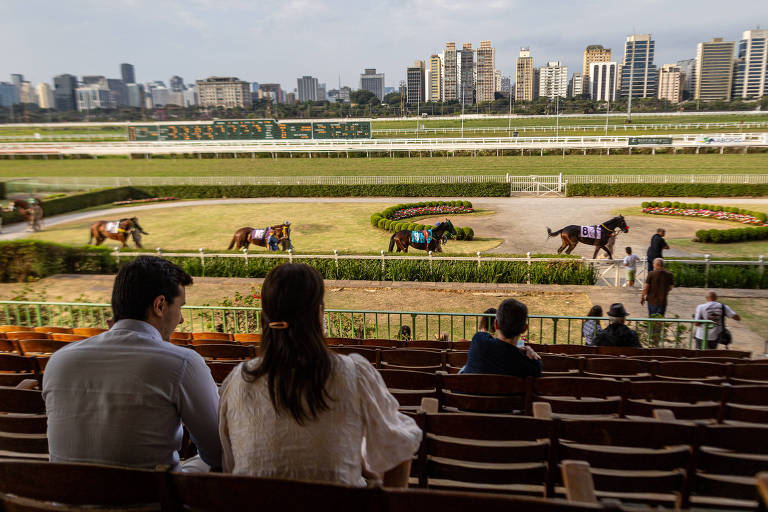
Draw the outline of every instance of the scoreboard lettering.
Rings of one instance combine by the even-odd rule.
[[[128,140],[135,141],[197,141],[220,140],[290,140],[371,138],[371,123],[358,121],[332,122],[281,122],[273,120],[223,120],[210,123],[186,124],[137,125],[128,127]]]

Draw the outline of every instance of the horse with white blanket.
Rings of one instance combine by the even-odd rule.
[[[592,258],[595,259],[600,249],[606,252],[609,259],[613,259],[612,253],[609,242],[614,239],[616,230],[627,233],[629,228],[623,216],[618,216],[598,225],[588,226],[570,225],[554,232],[547,226],[548,239],[559,234],[562,240],[562,244],[557,252],[560,253],[564,250],[569,255],[579,242],[589,245],[595,245],[595,250]]]
[[[285,251],[292,247],[290,236],[290,222],[286,221],[285,223],[260,229],[249,227],[240,228],[235,232],[227,250],[246,248],[251,244],[267,248],[269,251],[269,231],[276,238],[278,246],[281,250]]]

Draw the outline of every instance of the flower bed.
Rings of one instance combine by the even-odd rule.
[[[143,203],[147,203],[156,202],[177,200],[179,198],[173,197],[155,197],[153,198],[140,199],[132,200],[118,201],[112,203],[116,205],[121,205]]]
[[[397,210],[386,218],[393,220],[401,220],[407,218],[432,215],[453,214],[462,214],[475,212],[471,206],[454,206],[445,204],[447,205],[433,206],[426,206],[410,207],[398,210]]]
[[[373,226],[393,233],[401,230],[416,230],[433,229],[435,226],[399,221],[411,217],[450,214],[463,214],[475,212],[470,201],[460,201],[435,201],[401,204],[387,208],[383,211],[372,215],[370,219]],[[469,227],[462,227],[454,226],[457,240],[473,240],[475,231]]]
[[[754,226],[768,226],[766,213],[758,212],[733,207],[695,203],[691,204],[687,203],[671,202],[668,201],[662,202],[651,201],[642,203],[643,213],[658,215],[697,217],[728,221]]]

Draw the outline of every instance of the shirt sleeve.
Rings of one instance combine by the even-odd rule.
[[[391,395],[377,370],[367,360],[356,354],[352,354],[356,372],[361,403],[361,412],[363,417],[364,439],[362,454],[365,465],[369,470],[377,474],[383,474],[406,460],[410,460],[419,447],[422,437],[422,432],[413,419],[399,412],[397,400]]]
[[[199,454],[204,462],[214,468],[221,467],[222,449],[219,437],[218,418],[219,395],[217,387],[203,358],[196,353],[192,352],[186,361],[186,367],[181,379],[178,405],[182,421],[189,430],[191,439],[197,447]]]
[[[231,383],[235,377],[240,375],[242,368],[242,363],[233,369],[224,381],[220,389],[219,418],[219,436],[222,448],[222,471],[229,474],[233,471],[235,462],[231,444],[227,414],[228,414],[228,402],[231,391]]]
[[[726,315],[728,318],[732,318],[737,315],[736,314],[735,311],[731,309],[728,305],[725,305],[725,311]]]

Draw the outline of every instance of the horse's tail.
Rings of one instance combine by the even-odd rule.
[[[393,233],[391,237],[390,236],[390,241],[389,245],[388,252],[392,252],[395,244],[394,236],[395,238],[396,233]]]
[[[555,236],[559,234],[563,231],[564,228],[556,231],[554,232],[548,227],[547,227],[548,239]]]
[[[237,240],[237,235],[234,235],[227,249],[227,250],[231,250],[234,246]]]

